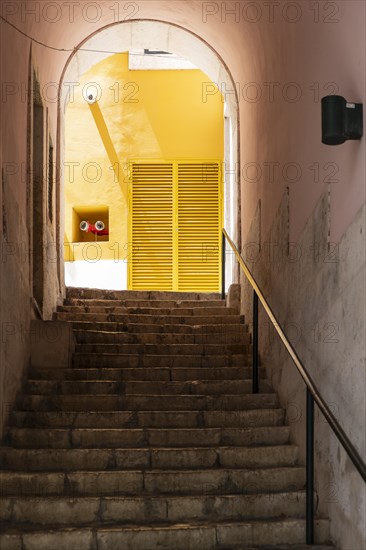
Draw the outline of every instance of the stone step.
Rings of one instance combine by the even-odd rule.
[[[161,355],[165,356],[174,355],[188,356],[191,355],[216,356],[220,354],[232,355],[249,354],[251,350],[251,346],[247,344],[176,344],[165,345],[159,344],[120,344],[99,343],[95,344],[76,344],[75,351],[76,354],[112,354],[135,355]]]
[[[105,395],[92,396],[88,395],[56,395],[52,396],[34,395],[22,396],[20,410],[35,411],[114,411],[118,410],[149,411],[170,410],[174,411],[193,410],[225,410],[230,411],[266,408],[278,408],[278,401],[277,394],[257,394],[214,396],[190,395],[177,397],[176,395],[135,395],[131,396]]]
[[[261,548],[261,550],[309,550],[309,545],[304,544],[300,544],[289,544],[271,545],[262,545],[258,547],[237,545],[231,547],[236,550],[258,550],[258,548]],[[311,550],[337,550],[333,545],[325,544],[315,544],[311,546]],[[323,519],[322,521],[327,521]]]
[[[298,544],[290,544],[262,545],[259,547],[248,546],[236,545],[231,548],[238,550],[258,550],[258,548],[262,550],[309,550],[309,545],[296,543]],[[337,550],[333,545],[325,544],[311,544],[311,550]],[[327,521],[322,519],[321,521]]]
[[[131,334],[151,334],[189,334],[193,335],[218,334],[242,334],[248,331],[248,325],[243,322],[217,324],[175,324],[158,322],[149,324],[145,322],[136,323],[132,322],[121,323],[115,322],[101,322],[79,321],[72,321],[73,330],[92,331],[115,332]],[[159,322],[163,319],[159,318]]]
[[[104,381],[76,380],[70,381],[28,380],[24,389],[24,394],[35,395],[55,395],[80,394],[84,395],[88,394],[95,395],[120,395],[124,396],[149,394],[162,395],[176,395],[179,400],[181,396],[194,395],[248,394],[252,393],[252,381],[250,380],[177,381]],[[271,393],[273,390],[267,380],[260,380],[259,387],[260,393]]]
[[[124,344],[145,345],[145,344],[162,346],[171,345],[185,345],[200,344],[198,345],[212,344],[216,345],[220,344],[224,347],[229,344],[250,344],[251,339],[251,335],[243,330],[240,332],[219,334],[187,334],[141,333],[135,334],[124,332],[115,332],[87,331],[73,330],[78,344]],[[243,324],[238,326],[244,327]]]
[[[284,420],[284,410],[279,408],[270,409],[239,410],[231,411],[133,411],[119,411],[105,412],[101,411],[71,412],[56,411],[52,412],[35,412],[13,411],[10,417],[10,425],[18,427],[40,428],[44,427],[65,428],[69,427],[78,428],[164,428],[233,427],[239,428],[256,427],[257,431],[264,427],[272,427],[273,434],[279,432],[283,434],[283,441],[286,442],[289,431],[288,426],[283,426]],[[281,428],[275,429],[275,425]],[[268,429],[269,435],[272,430]]]
[[[240,428],[233,427],[201,428],[118,428],[111,429],[83,428],[74,428],[70,429],[58,428],[23,428],[11,427],[6,430],[6,441],[8,445],[18,448],[40,448],[45,447],[49,449],[96,448],[115,448],[172,447],[176,448],[191,447],[234,446],[243,446],[257,445],[258,439],[263,442],[263,436],[268,436],[268,427],[261,429],[256,433],[256,427]],[[281,437],[284,433],[277,430],[270,441],[273,445],[277,444],[276,437]],[[240,461],[238,450],[238,461]]]
[[[131,469],[157,469],[170,470],[183,469],[242,468],[258,468],[291,466],[295,465],[298,455],[298,448],[293,445],[249,447],[187,447],[183,449],[154,447],[148,448],[96,448],[100,442],[96,437],[96,446],[91,448],[49,448],[39,449],[4,447],[0,447],[0,464],[2,470],[24,471],[26,465],[27,471],[65,471]],[[74,430],[69,437],[76,442],[76,447],[82,439]],[[106,441],[111,442],[110,434],[106,433]],[[117,436],[116,443],[120,442]]]
[[[225,549],[238,550],[243,549],[250,550],[249,546],[255,545],[256,550],[259,546],[268,545],[266,550],[283,550],[283,544],[288,548],[295,550],[308,547],[302,546],[305,539],[305,520],[298,518],[268,520],[264,518],[256,521],[218,522],[194,522],[165,525],[126,525],[118,522],[112,526],[100,525],[82,528],[62,528],[46,530],[40,526],[36,530],[26,526],[18,530],[10,527],[0,536],[1,550],[68,550],[72,549],[85,550],[109,550],[113,549],[150,550],[158,548],[181,550],[214,550]],[[318,518],[315,522],[316,543],[327,543],[329,539],[329,521]],[[316,550],[334,550],[332,546],[311,546]]]
[[[252,495],[193,496],[124,497],[81,497],[77,498],[61,497],[45,497],[41,499],[21,496],[4,498],[0,511],[0,520],[2,524],[18,522],[42,526],[79,526],[91,524],[98,517],[99,521],[106,524],[115,523],[153,524],[195,521],[239,521],[248,518],[254,519],[265,518],[279,518],[285,514],[290,518],[304,518],[305,502],[305,494],[302,490],[293,492],[269,494],[259,493],[254,499]]]
[[[195,305],[195,301],[191,303],[187,302],[185,306],[173,303],[169,306],[169,302],[160,306],[159,303],[155,304],[151,302],[136,302],[130,305],[124,302],[118,302],[108,302],[103,305],[99,303],[94,303],[75,305],[62,305],[57,307],[57,312],[72,313],[102,313],[108,315],[112,313],[119,315],[147,315],[166,316],[164,315],[194,316],[198,315],[202,316],[213,315],[238,315],[238,308],[225,307],[224,303],[214,303],[210,302],[206,305],[204,301],[199,305]]]
[[[84,314],[97,315],[104,315],[107,317],[111,315],[133,315],[172,316],[192,317],[203,316],[232,316],[236,315],[238,318],[238,313],[236,309],[221,306],[181,308],[183,307],[163,308],[149,306],[151,307],[120,307],[116,305],[110,305],[108,306],[58,306],[57,310],[57,314],[62,313],[69,313],[72,315]]]
[[[76,345],[71,368],[31,368],[17,410],[12,412],[0,454],[0,522],[2,529],[0,544],[1,550],[80,550],[143,549],[219,550],[300,548],[305,542],[305,468],[298,465],[298,447],[290,442],[290,428],[284,425],[285,414],[265,377],[265,368],[260,368],[260,394],[252,394],[251,341],[248,325],[235,308],[228,308],[218,293],[196,293],[111,291],[67,288],[67,298],[53,318],[68,322],[74,333]],[[329,542],[329,522],[316,519],[316,542]]]
[[[163,300],[195,300],[199,301],[214,300],[221,300],[221,296],[220,293],[205,292],[187,292],[165,291],[133,291],[129,290],[115,291],[99,289],[82,288],[74,287],[67,287],[66,292],[66,299],[92,299],[115,300],[146,300],[150,301]]]
[[[252,375],[252,367],[193,368],[152,368],[148,369],[144,368],[99,368],[101,369],[87,368],[82,369],[74,368],[33,368],[29,369],[29,378],[35,380],[90,380],[138,381],[170,381],[219,380],[241,380],[250,379]],[[264,379],[266,374],[264,368],[259,368],[259,378]]]
[[[68,321],[72,322],[81,321],[87,321],[90,323],[102,323],[109,322],[131,324],[141,323],[144,324],[175,325],[179,324],[186,325],[208,325],[235,324],[244,323],[244,316],[236,314],[214,315],[210,313],[203,315],[200,309],[196,315],[167,315],[157,314],[153,315],[141,314],[117,314],[113,313],[107,314],[97,313],[63,312],[55,312],[54,319],[62,321]]]
[[[243,367],[250,366],[252,362],[252,356],[248,354],[225,355],[221,354],[206,356],[208,355],[190,355],[186,356],[181,354],[171,355],[156,354],[156,355],[143,353],[139,354],[103,353],[83,353],[74,353],[72,363],[74,368],[156,368],[206,368]]]
[[[63,304],[64,305],[58,307],[58,311],[66,311],[72,308],[117,308],[130,308],[139,309],[143,308],[166,309],[182,309],[205,308],[226,308],[225,300],[157,300],[146,300],[128,299],[124,300],[92,299],[74,299],[66,299]]]
[[[303,490],[305,483],[305,468],[292,466],[284,467],[245,469],[237,469],[221,468],[198,470],[121,470],[99,471],[45,472],[0,471],[0,486],[1,496],[31,495],[35,497],[52,496],[77,496],[88,495],[99,496],[172,494],[177,495],[240,494],[274,493]]]

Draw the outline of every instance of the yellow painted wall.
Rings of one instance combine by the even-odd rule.
[[[122,259],[128,256],[128,217],[127,200],[129,159],[224,159],[224,125],[223,104],[221,94],[214,95],[205,104],[202,100],[202,86],[211,80],[200,70],[128,70],[128,53],[114,55],[99,63],[84,75],[79,86],[74,88],[74,95],[67,108],[65,122],[65,261],[86,259],[93,260],[97,253],[93,247],[86,249],[84,245],[70,244],[78,238],[73,224],[78,218],[73,209],[83,212],[86,207],[109,208],[109,241],[99,242],[101,259]],[[91,105],[85,100],[81,92],[96,82],[102,92],[99,101]],[[120,163],[120,169],[111,169],[116,162]],[[89,217],[88,222],[93,223],[97,220]],[[97,123],[102,130],[102,138],[97,127]]]

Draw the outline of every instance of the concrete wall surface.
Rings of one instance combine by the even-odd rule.
[[[361,209],[337,245],[328,242],[327,233],[330,211],[328,193],[322,195],[297,243],[290,243],[288,234],[289,214],[289,197],[286,191],[272,226],[263,239],[259,232],[261,208],[257,208],[248,237],[242,248],[242,255],[266,297],[279,322],[322,396],[361,456],[365,458],[366,446],[365,420],[366,416],[365,323],[366,274],[365,269],[365,204]],[[318,496],[318,513],[331,517],[331,530],[334,541],[343,549],[365,548],[366,488],[360,476],[316,406],[316,444],[315,451],[316,473],[316,488]],[[305,385],[264,311],[260,306],[260,325],[259,340],[261,359],[286,411],[293,439],[299,445],[303,462],[305,461],[305,422],[306,418]],[[248,282],[242,278],[241,296],[242,312],[251,320],[252,292]]]

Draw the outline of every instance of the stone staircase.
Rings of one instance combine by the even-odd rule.
[[[259,394],[251,395],[250,335],[242,317],[216,295],[148,292],[111,292],[69,288],[67,298],[55,315],[56,319],[71,322],[77,343],[71,369],[31,368],[24,392],[16,410],[12,413],[4,444],[0,449],[1,472],[0,544],[1,550],[125,550],[163,549],[190,550],[256,548],[301,548],[305,540],[305,470],[297,461],[297,448],[289,441],[289,429],[284,423],[284,413],[261,368]],[[329,542],[329,525],[326,519],[316,519],[317,544]]]

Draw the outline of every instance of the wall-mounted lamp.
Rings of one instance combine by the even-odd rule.
[[[101,96],[101,90],[99,86],[96,84],[92,83],[87,86],[85,86],[82,93],[85,100],[86,101],[90,104],[96,103],[100,98]]]
[[[354,103],[348,102],[342,96],[334,95],[330,95],[322,98],[321,102],[322,114],[322,143],[329,145],[336,145],[344,143],[347,140],[360,140],[363,134],[363,111],[361,103]]]

